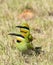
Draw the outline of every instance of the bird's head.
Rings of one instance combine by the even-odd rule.
[[[25,33],[29,33],[30,29],[29,30],[29,25],[26,23],[21,24],[23,25],[17,26],[16,27],[20,28],[20,32]]]
[[[20,34],[10,33],[7,35],[16,36],[16,42],[21,43],[19,42],[25,41],[25,37],[22,35]]]

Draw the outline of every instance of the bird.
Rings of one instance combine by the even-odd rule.
[[[28,41],[26,37],[25,38],[22,34],[10,33],[7,35],[16,36],[16,47],[19,51],[24,52],[25,52],[29,49],[33,50],[33,46],[31,42]]]
[[[31,50],[35,51],[37,57],[41,52],[41,47],[35,47],[34,49],[32,42],[33,38],[31,34],[30,33],[30,29],[28,24],[26,23],[21,24],[23,25],[17,26],[16,27],[20,28],[20,33],[19,34],[15,33],[10,33],[7,35],[15,36],[16,38],[16,44],[15,44],[17,49],[23,53],[29,51],[27,50]]]
[[[24,37],[28,38],[28,41],[31,42],[33,41],[33,37],[30,32],[30,29],[28,23],[22,23],[22,25],[18,26],[15,27],[20,28],[20,32]]]

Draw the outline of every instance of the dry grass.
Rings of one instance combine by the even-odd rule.
[[[53,18],[52,14],[53,10],[53,0],[22,0],[24,1],[20,0],[0,0],[0,65],[53,65]],[[19,19],[17,18],[18,16],[22,11],[21,9],[24,8],[26,8],[24,7],[28,4],[27,3],[35,10],[33,11],[37,11],[37,13],[35,13],[35,15],[33,19],[25,21],[28,22],[29,25],[31,29],[31,33],[33,36],[34,37],[33,44],[35,47],[38,46],[42,46],[42,50],[44,51],[44,54],[39,55],[41,56],[36,57],[34,51],[32,56],[31,54],[31,56],[26,54],[24,58],[22,55],[18,50],[17,48],[16,50],[15,43],[15,38],[14,38],[10,36],[8,36],[8,33],[11,32],[18,32],[18,29],[15,28],[16,25],[18,25],[23,22],[23,19]],[[36,29],[39,29],[40,31],[39,33]],[[49,13],[51,13],[51,14],[49,17]]]

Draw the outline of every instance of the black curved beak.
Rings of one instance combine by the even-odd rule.
[[[17,26],[15,27],[27,29],[29,30],[29,28],[24,26]]]
[[[20,34],[10,33],[7,35],[18,36]]]
[[[20,34],[10,33],[7,35],[18,36],[23,38],[25,37]]]
[[[23,26],[17,26],[15,27],[22,28],[23,28]]]

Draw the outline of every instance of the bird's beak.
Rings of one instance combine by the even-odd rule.
[[[24,36],[20,34],[10,33],[8,35],[16,36],[24,38]]]
[[[19,36],[19,34],[11,33],[7,34],[10,35],[15,36]]]
[[[29,30],[29,28],[24,26],[17,26],[15,27],[27,29]]]
[[[23,26],[17,26],[15,27],[22,28],[23,28]]]

